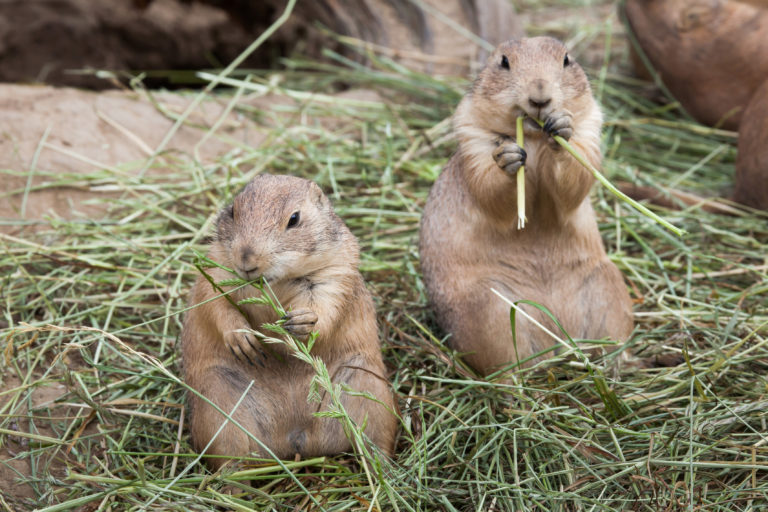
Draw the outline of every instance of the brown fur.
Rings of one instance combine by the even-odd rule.
[[[300,338],[315,330],[320,333],[311,352],[324,361],[334,382],[370,393],[383,403],[343,394],[343,402],[352,419],[360,424],[367,419],[366,435],[387,454],[392,455],[397,422],[381,354],[373,302],[357,269],[359,254],[358,243],[317,185],[307,180],[286,176],[258,175],[220,215],[209,257],[251,279],[263,275],[288,313],[285,328]],[[252,379],[254,384],[233,417],[270,448],[279,458],[308,457],[348,451],[351,446],[338,420],[314,417],[312,413],[326,408],[326,404],[306,401],[313,369],[289,354],[282,344],[269,344],[272,354],[262,349],[253,334],[234,332],[239,329],[259,329],[262,324],[279,320],[271,308],[261,305],[243,305],[247,319],[223,298],[204,303],[218,294],[201,275],[191,293],[190,303],[200,305],[187,313],[181,337],[185,382],[229,413]],[[200,451],[210,440],[225,418],[191,392],[188,399],[191,412],[190,428],[194,447]],[[241,430],[230,423],[214,441],[207,453],[237,456],[266,453]],[[257,294],[256,289],[247,288],[231,294],[235,301]],[[217,281],[233,277],[216,267],[208,272]],[[293,212],[300,212],[299,222],[288,228]],[[219,467],[225,459],[212,459],[212,466]]]
[[[487,374],[507,364],[525,358],[555,344],[553,339],[518,314],[516,349],[513,345],[508,306],[489,290],[494,288],[513,300],[530,299],[549,308],[573,337],[626,339],[632,330],[631,305],[627,289],[617,268],[607,259],[588,196],[594,177],[537,126],[525,122],[525,149],[526,205],[528,222],[523,230],[517,230],[516,176],[499,166],[505,165],[504,154],[515,155],[515,120],[522,113],[554,121],[576,149],[596,167],[600,164],[599,134],[602,118],[582,69],[574,61],[565,66],[566,47],[552,38],[534,38],[504,43],[495,50],[471,90],[459,104],[453,121],[460,146],[431,190],[423,215],[420,244],[421,262],[428,293],[442,327],[452,334],[451,343],[477,371]],[[524,305],[524,310],[555,332],[552,322],[536,309]],[[544,108],[534,107],[528,100],[542,102],[550,101]],[[510,69],[501,67],[502,55],[507,57]]]
[[[737,129],[745,107],[768,73],[768,9],[757,7],[758,2],[737,2],[726,0],[626,0],[625,13],[631,29],[643,50],[664,83],[690,114],[704,124],[721,126],[730,129]]]
[[[739,129],[738,152],[736,164],[735,187],[733,199],[738,202],[759,209],[768,210],[768,79],[756,92],[746,109]]]

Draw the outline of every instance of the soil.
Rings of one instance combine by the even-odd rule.
[[[25,212],[21,211],[25,188],[30,177],[32,187],[43,185],[62,175],[84,175],[100,169],[123,169],[131,162],[128,172],[137,173],[174,124],[173,120],[161,113],[146,94],[114,90],[99,93],[66,88],[41,86],[0,85],[0,175],[4,175],[0,189],[0,218],[20,218],[30,221],[43,219],[48,216],[70,218],[93,218],[104,212],[104,204],[89,204],[85,199],[110,197],[107,192],[78,188],[46,188],[29,191]],[[227,105],[222,101],[211,99],[202,103],[189,118],[192,123],[182,126],[166,147],[175,157],[192,160],[195,146],[222,114]],[[246,119],[231,113],[218,132],[227,136],[228,143],[216,137],[209,138],[199,149],[201,164],[210,163],[239,143],[258,145],[262,138],[257,127]],[[179,114],[186,109],[195,95],[167,92],[152,93],[153,100],[168,111]],[[19,232],[19,226],[0,225],[0,232]],[[163,172],[154,167],[148,172]]]
[[[12,504],[35,502],[37,494],[30,483],[19,483],[19,476],[32,474],[30,457],[24,454],[29,450],[34,450],[33,441],[25,437],[8,435],[0,449],[0,490],[5,492],[6,499]],[[56,437],[56,433],[47,426],[47,422],[36,422],[34,429],[30,429],[30,422],[24,418],[28,415],[27,404],[31,404],[32,411],[44,405],[51,415],[71,415],[75,413],[63,407],[48,406],[64,394],[66,389],[63,384],[50,382],[36,387],[29,395],[29,401],[23,400],[5,412],[20,419],[9,423],[11,429],[49,437]],[[42,468],[47,468],[45,472],[57,478],[66,477],[65,453],[60,449],[56,455],[50,455],[51,450],[46,450],[46,455],[37,459],[37,473],[42,473]],[[22,385],[22,381],[8,370],[2,378],[2,390],[12,392],[0,398],[0,410],[7,405],[9,395],[14,397],[13,391]],[[20,396],[26,396],[25,392]]]
[[[97,172],[119,173],[136,175],[142,171],[173,126],[174,120],[163,112],[181,115],[198,93],[154,92],[150,94],[116,90],[96,92],[46,86],[0,85],[0,232],[16,236],[47,226],[51,218],[78,219],[100,219],[111,204],[103,199],[119,196],[119,192],[104,191],[103,187],[81,185],[85,179]],[[221,156],[242,146],[258,147],[264,139],[264,120],[260,124],[234,111],[228,114],[213,135],[209,133],[214,123],[218,122],[228,105],[227,98],[208,96],[192,113],[165,146],[153,165],[146,170],[147,174],[162,177],[166,155],[173,160],[174,167],[181,167],[187,162],[206,166],[215,162]],[[259,110],[292,103],[287,97],[270,95],[242,97],[238,105]],[[337,94],[341,98],[378,102],[382,99],[375,91],[351,89]],[[304,118],[303,122],[312,123],[319,122],[332,129],[337,119]],[[78,185],[74,187],[52,186],[62,177]],[[25,210],[21,207],[28,188]]]

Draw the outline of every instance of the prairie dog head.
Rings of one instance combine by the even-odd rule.
[[[257,175],[235,198],[234,202],[223,209],[218,218],[216,240],[214,245],[217,261],[232,268],[244,279],[255,279],[262,275],[271,283],[304,277],[322,268],[341,262],[357,262],[358,250],[356,241],[344,223],[336,215],[328,199],[316,183],[295,176]]]
[[[580,112],[588,110],[594,102],[586,75],[582,69],[572,58],[563,44],[551,37],[536,37],[508,41],[499,45],[488,59],[486,65],[477,78],[470,93],[473,124],[489,130],[504,133],[514,128],[516,118],[524,114],[544,121],[552,111],[569,110],[577,120]]]

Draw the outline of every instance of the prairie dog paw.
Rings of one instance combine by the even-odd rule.
[[[572,137],[573,133],[572,120],[573,122],[572,114],[566,110],[554,111],[547,117],[542,128],[544,132],[553,137],[556,136],[561,136],[563,139],[568,140]]]
[[[506,140],[501,140],[499,144],[494,150],[492,154],[494,160],[500,168],[510,175],[514,174],[525,163],[527,156],[525,150],[513,142]]]
[[[224,336],[224,341],[229,349],[238,360],[253,365],[257,365],[264,367],[266,357],[259,340],[250,332],[246,332],[243,330],[233,330],[228,332]]]
[[[306,338],[315,328],[318,318],[317,314],[308,308],[300,308],[298,309],[286,312],[286,314],[283,318],[286,322],[282,325],[290,334],[298,338]]]

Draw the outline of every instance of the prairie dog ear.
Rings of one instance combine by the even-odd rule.
[[[323,192],[321,188],[314,181],[310,181],[310,198],[316,205],[322,209],[330,208],[330,202]]]

